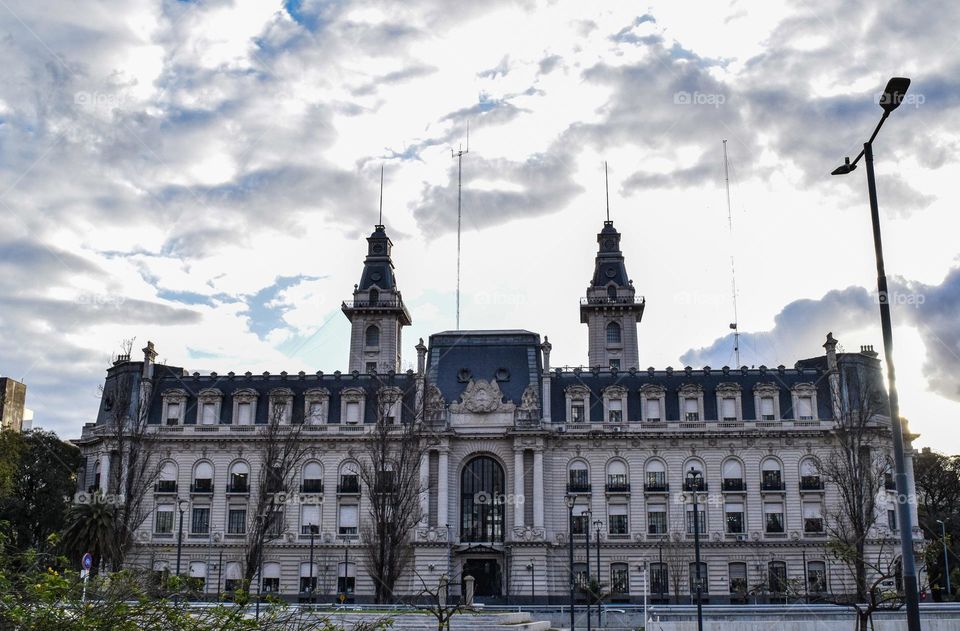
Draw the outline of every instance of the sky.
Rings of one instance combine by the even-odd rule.
[[[409,0],[402,3],[298,0],[205,2],[0,0],[0,243],[0,374],[25,381],[36,424],[70,439],[95,418],[103,376],[125,339],[156,344],[160,360],[199,372],[346,370],[349,324],[339,309],[359,279],[368,236],[377,220],[380,170],[384,169],[383,220],[392,239],[398,282],[414,321],[404,334],[403,362],[412,367],[417,339],[455,326],[457,162],[450,151],[463,150],[462,328],[525,328],[550,337],[554,366],[586,364],[587,332],[578,317],[605,212],[604,161],[608,162],[610,215],[621,234],[628,272],[647,305],[639,333],[642,366],[734,366],[732,272],[735,268],[742,364],[776,366],[819,355],[828,331],[849,351],[882,346],[876,298],[876,276],[864,168],[842,178],[828,175],[847,156],[855,156],[879,119],[878,97],[889,76],[912,77],[907,99],[888,120],[874,146],[885,255],[893,296],[897,373],[903,413],[922,446],[960,454],[960,252],[955,183],[960,177],[960,46],[957,3],[732,1],[727,3]],[[725,189],[723,140],[729,157],[730,220]]]

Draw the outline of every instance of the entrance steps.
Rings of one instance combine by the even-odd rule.
[[[451,619],[450,630],[455,631],[546,631],[552,628],[548,621],[534,621],[528,612],[508,612],[506,613],[469,613],[457,614]],[[357,622],[369,622],[383,618],[391,618],[393,622],[390,630],[406,630],[429,631],[437,628],[436,618],[429,614],[417,613],[403,613],[379,614],[359,613],[324,613],[330,621],[346,629],[350,629]]]

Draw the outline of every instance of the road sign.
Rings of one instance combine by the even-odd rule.
[[[83,555],[81,565],[86,570],[90,570],[92,567],[93,559],[92,554],[88,552]]]

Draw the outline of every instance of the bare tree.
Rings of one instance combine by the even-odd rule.
[[[683,532],[675,530],[665,537],[662,544],[663,562],[667,566],[668,578],[674,598],[679,598],[681,591],[684,586],[684,577],[689,573],[689,563],[693,561],[693,557],[690,546],[685,543]]]
[[[431,586],[419,573],[415,573],[421,587],[416,595],[418,602],[418,606],[426,610],[436,618],[438,631],[449,631],[452,618],[456,615],[470,611],[471,607],[467,605],[461,600],[452,601],[449,596],[449,586],[453,579],[445,575],[441,576],[435,586]]]
[[[422,519],[421,497],[427,490],[420,477],[421,464],[431,446],[437,442],[435,436],[422,421],[421,409],[408,409],[408,422],[403,422],[401,413],[407,393],[395,386],[386,386],[380,383],[377,399],[376,420],[360,446],[350,452],[358,463],[357,474],[367,494],[367,515],[361,526],[364,559],[367,573],[373,579],[375,602],[392,602],[397,582],[413,558],[413,536],[415,527]]]
[[[244,585],[249,586],[262,565],[265,546],[283,536],[284,510],[290,499],[297,471],[307,452],[307,446],[301,435],[302,422],[294,422],[290,402],[282,399],[272,399],[267,421],[257,432],[256,441],[260,465],[260,471],[257,480],[257,493],[254,513],[248,517],[246,547],[244,561]]]

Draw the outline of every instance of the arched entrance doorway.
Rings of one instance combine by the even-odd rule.
[[[475,578],[475,595],[479,597],[496,597],[502,594],[501,554],[490,545],[504,542],[504,497],[505,484],[503,468],[496,460],[488,456],[478,456],[468,462],[461,473],[460,488],[461,510],[460,539],[462,543],[487,544],[472,546],[464,552],[463,565],[463,576],[470,575]]]

